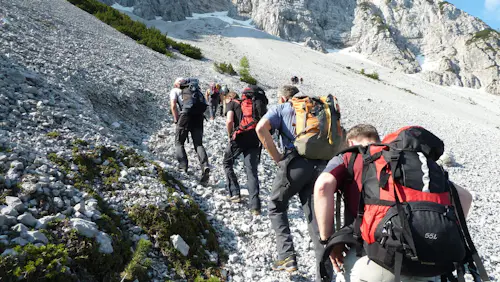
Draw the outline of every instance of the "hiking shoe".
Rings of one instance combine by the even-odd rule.
[[[298,270],[298,268],[295,256],[293,255],[292,255],[283,260],[279,260],[274,262],[272,265],[272,269],[276,271],[279,271],[284,270],[288,272],[292,272]]]
[[[261,215],[261,211],[257,209],[252,209],[251,212],[254,216],[258,216]]]
[[[200,180],[200,184],[204,186],[206,186],[208,184],[210,169],[209,167],[205,167],[203,170],[202,175]]]
[[[241,202],[241,198],[240,195],[235,195],[230,197],[231,202],[235,203],[239,203]]]

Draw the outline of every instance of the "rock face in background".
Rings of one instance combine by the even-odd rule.
[[[134,6],[134,13],[148,20],[160,15],[164,20],[180,21],[194,12],[229,11],[230,16],[252,18],[257,27],[269,33],[290,41],[305,42],[306,46],[325,52],[327,48],[345,48],[350,47],[352,51],[357,52],[387,67],[407,73],[421,73],[421,77],[431,82],[443,85],[453,85],[478,89],[482,88],[491,93],[500,95],[500,34],[478,19],[471,16],[445,1],[435,0],[349,0],[302,0],[286,1],[264,0],[196,0],[183,1],[163,0],[117,0],[123,6]],[[113,0],[101,0],[106,3]]]

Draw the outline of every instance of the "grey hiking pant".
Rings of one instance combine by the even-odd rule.
[[[176,153],[176,157],[179,163],[179,166],[181,169],[188,168],[188,160],[186,152],[184,146],[184,144],[188,137],[188,134],[191,133],[192,140],[194,147],[199,159],[202,170],[209,165],[208,162],[208,158],[205,149],[202,144],[204,115],[194,116],[189,116],[185,114],[181,114],[177,123],[177,126],[175,139]]]
[[[319,231],[316,219],[314,215],[313,196],[314,185],[317,178],[327,165],[327,161],[306,159],[298,155],[295,150],[286,153],[283,159],[279,162],[279,166],[273,183],[269,207],[269,214],[272,226],[276,234],[276,241],[277,245],[278,259],[282,260],[290,256],[295,254],[293,242],[288,219],[288,213],[287,213],[289,201],[294,195],[298,194],[308,226],[308,231],[314,245],[316,262],[308,262],[316,265],[316,281],[321,281],[318,262],[321,260],[321,256],[324,248],[319,241]],[[326,267],[331,270],[331,265]]]
[[[226,176],[226,185],[231,196],[240,195],[240,187],[233,168],[234,160],[242,153],[244,157],[244,163],[247,179],[247,184],[251,209],[260,210],[261,204],[259,197],[259,187],[258,172],[257,170],[259,162],[259,157],[261,149],[259,147],[243,149],[239,147],[235,141],[231,141],[228,145],[224,153],[223,164]]]
[[[209,106],[209,110],[210,116],[211,118],[215,118],[215,115],[216,117],[218,107],[219,107],[220,100],[217,96],[217,98],[210,98]]]

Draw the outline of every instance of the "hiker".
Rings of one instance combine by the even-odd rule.
[[[220,85],[217,83],[212,83],[209,88],[206,92],[205,97],[208,102],[209,108],[210,120],[214,120],[215,117],[217,112],[217,109],[220,103]]]
[[[303,84],[303,78],[301,76],[300,80],[300,84]]]
[[[235,92],[234,91],[230,91],[225,97],[225,98],[224,102],[226,106],[224,110],[224,116],[228,115],[227,114],[227,104],[234,100],[235,100],[239,99],[239,95]]]
[[[174,88],[170,93],[170,105],[176,127],[175,145],[176,147],[176,157],[179,163],[179,169],[185,172],[188,172],[188,160],[184,145],[188,137],[188,133],[191,133],[191,138],[201,166],[202,174],[200,180],[201,185],[206,185],[208,181],[210,169],[207,155],[202,143],[203,133],[203,123],[205,118],[204,113],[206,109],[207,105],[206,101],[200,89],[198,80],[194,78],[177,78],[174,83]]]
[[[387,136],[382,143],[402,140],[398,143],[394,142],[391,146],[401,146],[411,145],[414,151],[404,153],[405,163],[400,165],[397,158],[386,156],[388,147],[373,144],[381,143],[377,130],[372,125],[360,124],[350,129],[346,137],[349,146],[354,146],[351,151],[334,157],[316,181],[314,195],[315,211],[322,244],[326,244],[324,259],[329,256],[338,277],[348,282],[409,281],[441,281],[442,270],[424,263],[418,264],[419,268],[405,275],[400,270],[411,271],[412,262],[417,267],[417,262],[412,261],[405,265],[406,259],[398,262],[397,249],[390,249],[393,244],[401,243],[392,236],[400,236],[406,240],[405,228],[397,225],[406,220],[400,220],[404,216],[396,212],[392,218],[383,225],[376,225],[384,220],[383,212],[387,212],[391,204],[397,211],[399,198],[412,199],[415,209],[412,213],[412,242],[405,246],[405,252],[411,251],[411,244],[418,246],[422,240],[429,240],[426,245],[418,250],[418,256],[422,257],[433,248],[439,245],[442,249],[436,252],[442,257],[455,254],[461,250],[462,237],[455,224],[457,220],[454,214],[448,217],[449,209],[444,207],[445,212],[429,212],[419,218],[417,204],[421,207],[429,206],[434,201],[450,201],[449,192],[440,197],[439,189],[456,187],[457,213],[459,219],[461,210],[466,218],[473,200],[471,194],[463,188],[455,184],[448,185],[447,174],[435,162],[445,149],[441,141],[431,133],[420,127],[407,127]],[[340,221],[340,207],[335,211],[334,195],[339,189],[344,200],[344,227],[335,233],[331,240],[327,240],[334,232],[334,210],[336,221]],[[433,222],[432,231],[447,236],[439,239],[437,233],[427,233],[421,237],[416,237],[416,224],[420,221],[420,226]],[[386,238],[366,245],[367,228],[380,228],[374,234],[374,238]],[[389,193],[390,185],[401,178],[397,173],[399,164],[399,174],[405,177],[403,187],[394,190],[394,194]],[[442,221],[448,222],[454,229],[438,232]],[[371,174],[372,169],[385,163],[389,165],[387,170],[381,169],[380,173]],[[358,237],[365,239],[365,248],[356,239],[357,230],[362,230]],[[479,269],[484,270],[480,261],[474,261]],[[472,241],[466,243],[472,247],[471,255],[475,252]],[[396,190],[405,195],[395,198]],[[323,274],[325,281],[330,281],[330,275]],[[366,149],[365,154],[356,152],[362,148]],[[483,278],[487,275],[484,271],[479,271]],[[393,171],[398,178],[391,180]],[[386,203],[391,196],[395,202]],[[376,164],[370,167],[371,161]],[[361,218],[356,219],[359,213]]]
[[[320,259],[324,248],[319,242],[319,234],[313,212],[312,194],[315,181],[318,175],[323,171],[329,159],[335,155],[337,151],[334,145],[328,144],[331,139],[336,146],[341,143],[342,136],[339,135],[340,117],[336,100],[331,95],[321,101],[301,95],[297,87],[286,85],[278,90],[279,105],[272,107],[257,125],[257,133],[261,142],[278,166],[273,184],[268,208],[272,227],[275,232],[278,256],[278,260],[272,264],[272,270],[284,270],[290,272],[297,270],[297,260],[288,220],[287,210],[289,201],[294,195],[298,194],[308,225],[309,234],[314,244],[316,259]],[[269,131],[275,131],[279,134],[284,152],[280,154]],[[319,138],[319,131],[331,133]],[[317,279],[319,279],[319,267],[317,267]],[[326,106],[331,114],[326,114]],[[321,105],[321,107],[313,107],[313,105]]]
[[[261,215],[261,203],[259,197],[259,184],[257,167],[260,161],[261,145],[255,130],[257,123],[266,112],[268,101],[263,90],[259,87],[253,86],[248,86],[242,93],[242,99],[238,100],[234,99],[227,104],[227,109],[226,126],[229,139],[223,158],[223,164],[226,176],[226,185],[229,191],[230,199],[233,203],[240,203],[241,199],[238,180],[233,169],[234,161],[243,153],[245,169],[247,177],[247,186],[249,194],[250,209],[253,215]],[[232,92],[227,95],[235,97],[236,93]]]
[[[229,93],[229,90],[227,85],[223,85],[220,92],[220,116],[225,116],[226,112],[226,98]]]

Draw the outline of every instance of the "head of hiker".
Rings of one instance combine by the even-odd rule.
[[[360,145],[362,146],[366,146],[372,143],[379,143],[380,139],[379,135],[375,127],[371,125],[367,124],[360,124],[353,127],[347,132],[346,139],[349,146],[356,146]]]
[[[300,92],[298,88],[294,86],[286,85],[285,85],[278,90],[278,101],[280,104],[283,103],[287,102],[290,99],[296,94]]]
[[[180,88],[180,84],[183,79],[182,77],[179,77],[175,79],[174,83],[174,87],[176,88]]]

